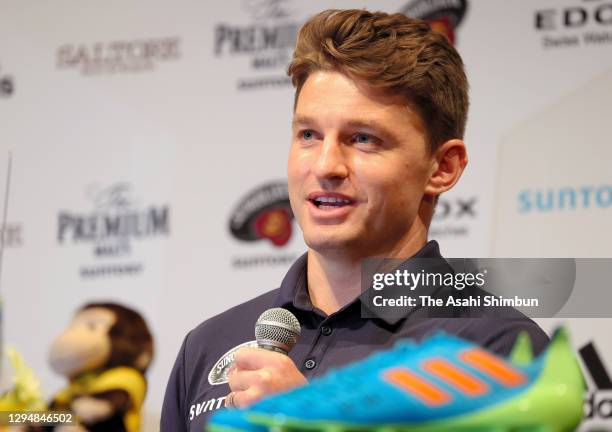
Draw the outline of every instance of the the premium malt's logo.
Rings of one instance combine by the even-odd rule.
[[[63,246],[91,245],[95,259],[106,264],[84,265],[80,268],[80,274],[83,279],[104,276],[133,276],[143,272],[143,264],[133,260],[133,247],[134,243],[145,239],[168,236],[170,232],[170,209],[168,205],[142,205],[132,192],[130,183],[117,183],[104,187],[92,184],[85,192],[92,205],[92,209],[87,212],[79,212],[63,210],[58,213],[57,242]],[[107,264],[109,258],[114,259],[112,264]],[[131,262],[123,262],[129,258]],[[118,258],[122,262],[115,262]]]
[[[229,23],[225,22],[217,23],[214,28],[214,44],[213,51],[216,57],[229,59],[246,58],[249,62],[249,69],[245,71],[245,75],[238,79],[237,86],[238,90],[253,90],[265,88],[291,87],[291,79],[285,75],[285,69],[290,61],[300,23],[291,17],[296,14],[290,0],[243,0],[243,9],[250,16],[249,23]]]

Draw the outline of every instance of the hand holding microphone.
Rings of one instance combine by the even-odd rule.
[[[255,328],[255,333],[259,348],[244,348],[235,353],[233,366],[228,374],[229,383],[231,392],[226,399],[226,406],[243,408],[252,404],[266,396],[284,391],[306,384],[307,380],[287,354],[297,342],[301,329],[298,321],[292,313],[283,308],[273,308],[264,312],[257,321]]]

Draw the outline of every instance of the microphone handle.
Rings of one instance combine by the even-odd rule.
[[[258,343],[259,348],[271,351],[280,353],[286,355],[288,355],[288,351],[284,350],[283,348],[276,346],[272,344],[262,343]]]

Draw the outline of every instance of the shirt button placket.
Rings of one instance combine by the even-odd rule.
[[[311,359],[308,359],[305,363],[304,365],[306,369],[311,370],[316,366],[316,364],[315,360]]]

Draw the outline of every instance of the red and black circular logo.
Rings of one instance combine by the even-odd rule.
[[[409,16],[427,21],[434,30],[446,35],[450,42],[454,44],[456,40],[455,33],[466,13],[467,9],[467,0],[413,0],[400,11]]]
[[[286,182],[271,182],[257,188],[248,193],[240,202],[232,214],[229,227],[232,234],[235,238],[244,241],[257,241],[266,238],[276,246],[281,247],[288,243],[292,233],[292,223],[293,215],[290,205],[288,191]]]

